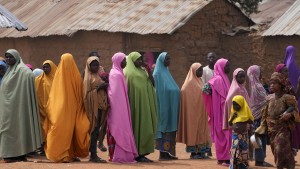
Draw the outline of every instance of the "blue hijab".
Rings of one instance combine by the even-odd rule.
[[[168,69],[164,64],[165,59],[167,54],[168,53],[164,52],[159,55],[159,56],[156,62],[155,68],[153,74],[154,79],[155,81],[155,85],[157,97],[158,109],[158,125],[156,137],[161,139],[162,133],[169,132],[177,131],[178,125],[178,118],[180,102],[180,90]]]
[[[8,67],[6,63],[4,61],[0,61],[0,66],[3,66],[5,71],[6,71]],[[1,86],[1,82],[3,77],[0,75],[0,84]]]

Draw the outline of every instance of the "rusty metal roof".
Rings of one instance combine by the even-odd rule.
[[[263,33],[263,36],[273,36],[282,35],[287,36],[296,35],[300,35],[300,0],[297,0],[279,19],[268,29]]]
[[[25,32],[17,32],[13,30],[0,30],[0,37],[22,37],[26,36],[33,37],[55,35],[65,35],[70,36],[80,30],[96,30],[112,32],[126,32],[142,34],[171,34],[186,23],[191,17],[209,3],[212,1],[210,0],[83,0],[9,0],[0,0],[0,4],[1,4],[12,12],[23,21],[28,26],[28,30]]]
[[[0,6],[0,27],[3,28],[15,28],[19,31],[23,31],[27,30],[27,27],[11,13],[1,5]]]

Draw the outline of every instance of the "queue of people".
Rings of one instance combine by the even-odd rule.
[[[295,61],[295,49],[292,45],[286,48],[286,57],[284,63],[277,65],[270,79],[270,86],[267,90],[261,82],[262,74],[260,66],[256,65],[250,66],[247,71],[240,68],[235,69],[231,84],[228,76],[230,69],[230,62],[224,58],[218,58],[214,51],[207,54],[208,65],[204,67],[199,63],[192,64],[183,85],[180,89],[168,68],[172,62],[172,56],[166,52],[162,52],[155,61],[154,55],[149,51],[143,56],[138,52],[132,52],[127,56],[122,52],[115,53],[112,57],[112,68],[108,74],[101,65],[98,53],[92,52],[87,60],[84,72],[82,76],[71,53],[63,54],[57,67],[51,60],[46,60],[42,65],[42,71],[37,69],[33,74],[33,68],[24,64],[17,50],[11,49],[5,53],[5,59],[0,59],[0,158],[6,163],[22,161],[27,161],[26,155],[32,152],[38,152],[54,162],[75,162],[90,155],[89,162],[106,163],[107,161],[97,155],[97,147],[103,148],[103,141],[106,134],[108,149],[109,161],[120,163],[154,162],[146,156],[158,149],[160,161],[177,160],[176,151],[176,142],[184,143],[191,159],[206,159],[212,157],[211,146],[215,145],[217,164],[234,169],[240,169],[249,168],[249,159],[253,157],[256,166],[268,167],[273,166],[265,161],[267,143],[271,146],[277,168],[295,168],[295,162],[294,157],[300,147],[300,119],[299,115],[300,73]],[[250,135],[255,135],[262,143],[259,148],[253,148],[249,142]],[[246,84],[247,76],[249,83],[248,91]]]

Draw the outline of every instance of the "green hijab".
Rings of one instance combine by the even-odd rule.
[[[14,65],[10,65],[2,80],[2,83],[0,87],[0,108],[0,157],[4,158],[21,156],[33,151],[40,147],[42,142],[38,107],[37,98],[35,87],[35,77],[31,70],[26,67],[22,60],[18,51],[14,49],[9,49],[6,53],[10,54],[16,59],[16,63]]]
[[[143,68],[138,68],[133,64],[137,59],[141,57],[141,54],[137,52],[133,52],[128,55],[126,59],[127,63],[126,67],[124,69],[124,74],[126,78],[128,89],[129,100],[131,112],[132,124],[135,140],[137,148],[139,154],[142,155],[154,152],[154,142],[157,124],[157,111],[156,96],[154,88],[151,82],[148,77],[148,75]]]

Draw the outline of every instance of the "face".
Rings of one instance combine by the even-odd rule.
[[[46,75],[48,75],[51,71],[51,67],[49,63],[45,63],[47,64],[44,64],[42,68]]]
[[[99,62],[96,60],[95,60],[91,62],[90,65],[90,71],[93,73],[97,73],[99,69]]]
[[[288,76],[288,70],[286,66],[282,68],[280,72],[281,73],[287,78]]]
[[[215,54],[211,52],[211,54],[210,52],[207,56],[207,58],[209,65],[214,65],[216,63],[217,59],[216,55]]]
[[[196,71],[196,76],[199,77],[197,78],[202,77],[203,73],[203,67],[201,65]]]
[[[120,65],[123,70],[126,66],[127,65],[126,58],[124,58],[121,63],[121,65]]]
[[[237,104],[234,100],[233,102],[232,106],[233,104],[233,108],[235,111],[239,111],[241,108],[241,107],[238,103]]]
[[[282,86],[277,82],[273,80],[271,81],[270,82],[270,90],[275,93],[280,91]]]
[[[0,76],[3,77],[5,73],[5,67],[1,65],[0,66]]]
[[[10,54],[9,53],[5,53],[5,57],[6,63],[10,66],[14,65],[16,63],[16,59]]]
[[[136,67],[140,67],[144,64],[143,63],[142,57],[139,57],[134,63],[134,64]]]
[[[236,76],[236,81],[240,84],[244,84],[245,82],[245,78],[246,76],[244,71],[242,71],[238,72],[238,74]]]
[[[224,68],[224,72],[227,74],[231,73],[230,72],[230,66],[229,62],[227,62]]]
[[[164,65],[167,67],[170,65],[171,59],[169,54],[167,54],[164,61]]]

